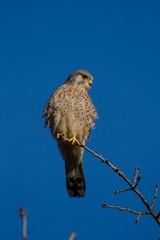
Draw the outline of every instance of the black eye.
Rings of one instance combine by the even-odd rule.
[[[82,75],[84,79],[88,77],[84,74]]]

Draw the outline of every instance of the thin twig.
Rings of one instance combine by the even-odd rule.
[[[138,215],[135,221],[135,223],[138,223],[139,220],[141,215],[148,215],[151,213],[149,212],[137,211],[129,208],[125,208],[120,206],[112,206],[105,203],[106,204],[102,204],[102,207],[105,208],[116,209],[120,211],[128,211],[136,215]]]
[[[127,190],[126,188],[121,190],[117,190],[113,193],[117,194],[125,192],[132,190],[134,190],[132,188],[128,188]]]
[[[135,221],[136,225],[137,224],[139,220],[141,215],[143,214],[141,213],[139,213]]]
[[[160,227],[160,214],[156,214],[153,210],[152,205],[154,205],[156,200],[158,188],[157,186],[154,197],[152,203],[154,203],[150,205],[142,194],[136,187],[138,184],[140,180],[140,177],[138,177],[138,173],[139,169],[137,167],[136,173],[134,179],[134,183],[131,182],[121,170],[112,164],[109,160],[110,159],[106,159],[99,153],[94,152],[94,151],[87,147],[82,144],[79,145],[77,143],[76,145],[81,147],[83,148],[92,154],[96,157],[100,159],[101,161],[102,162],[106,164],[115,172],[129,185],[132,190],[141,200],[148,210],[149,214],[147,215],[151,215],[155,220]],[[59,140],[62,141],[69,141],[69,139],[62,135],[61,134]]]
[[[26,215],[27,215],[26,211],[21,207],[19,207],[18,210],[19,214],[22,219],[22,234],[23,240],[28,240],[27,231],[27,219]]]
[[[157,183],[154,191],[154,195],[151,205],[152,210],[153,208],[157,198],[157,194],[159,186]]]
[[[101,207],[105,208],[116,209],[120,211],[128,211],[134,213],[136,215],[148,215],[151,213],[149,212],[143,212],[134,210],[129,208],[125,208],[120,206],[112,206],[105,203],[101,205],[103,206]]]
[[[133,187],[129,188],[125,189],[127,188],[121,190],[117,190],[116,189],[115,194],[123,193],[129,191],[134,189],[132,188],[136,188],[137,187],[139,182],[141,178],[138,174],[138,173],[140,169],[141,168],[137,167],[136,166],[135,171],[133,183]]]
[[[136,167],[135,170],[134,178],[133,182],[135,186],[137,186],[137,182],[139,182],[140,178],[139,180],[140,176],[138,175],[140,168],[141,167]]]
[[[71,232],[68,240],[74,240],[76,238],[77,234],[75,232]]]

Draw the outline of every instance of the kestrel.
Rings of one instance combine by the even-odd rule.
[[[85,184],[84,173],[82,163],[82,158],[84,150],[82,147],[78,146],[79,143],[85,145],[86,140],[88,140],[91,130],[94,126],[94,121],[98,116],[95,108],[93,104],[91,99],[88,94],[88,90],[92,85],[93,80],[93,76],[88,72],[84,70],[77,70],[70,75],[63,85],[58,88],[51,96],[49,100],[44,109],[45,126],[47,126],[50,128],[52,135],[57,141],[58,147],[64,160],[65,164],[66,178],[66,182],[68,194],[72,197],[84,197],[86,189]],[[69,139],[69,141],[62,141],[59,139],[62,135]]]

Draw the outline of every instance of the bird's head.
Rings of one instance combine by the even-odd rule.
[[[73,72],[68,78],[66,82],[67,83],[71,83],[75,85],[80,86],[86,89],[87,91],[90,87],[91,88],[93,80],[93,76],[88,72],[84,70],[78,70],[74,72]]]

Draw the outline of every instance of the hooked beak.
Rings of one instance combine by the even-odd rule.
[[[92,84],[93,80],[89,78],[88,77],[87,81],[90,86],[92,86]]]

